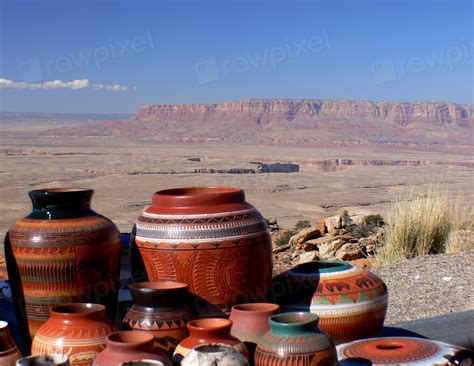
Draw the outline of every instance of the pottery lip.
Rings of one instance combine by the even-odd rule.
[[[34,355],[22,358],[16,361],[15,365],[20,366],[50,365],[52,364],[60,366],[66,366],[70,365],[68,356],[61,354],[48,354],[46,355]]]
[[[198,336],[203,335],[208,336],[209,334],[218,335],[230,336],[230,333],[233,322],[231,320],[224,318],[203,318],[192,320],[187,323],[187,327],[190,333]]]
[[[339,260],[316,260],[316,261],[300,264],[290,269],[291,272],[302,276],[308,275],[309,276],[327,273],[339,272],[348,270],[354,267],[353,265],[348,262],[343,261]]]
[[[319,320],[319,316],[313,313],[307,312],[287,312],[271,316],[269,319],[269,323],[273,331],[288,331],[308,329],[317,326]]]
[[[106,308],[104,305],[92,303],[66,303],[50,307],[50,315],[55,317],[68,318],[74,319],[75,318],[105,318],[105,312]]]
[[[168,281],[165,280],[161,281],[154,281],[138,282],[130,285],[129,288],[135,305],[146,307],[179,307],[178,303],[182,302],[189,289],[189,285],[182,282]]]
[[[9,323],[6,321],[0,320],[0,331],[3,331],[9,328]]]
[[[249,316],[253,314],[263,315],[270,314],[275,314],[280,311],[280,307],[278,304],[270,303],[247,303],[243,304],[233,305],[231,312],[231,317],[233,312],[243,316]]]
[[[90,208],[91,199],[94,193],[94,189],[84,188],[64,188],[61,187],[57,188],[49,188],[33,190],[29,191],[28,194],[33,204],[33,210],[42,210],[55,208],[58,209],[68,207],[66,208],[86,209]]]
[[[197,346],[193,348],[193,350],[199,353],[214,354],[218,354],[230,352],[233,353],[235,352],[235,349],[230,345],[222,343],[205,343],[207,344],[202,344]]]
[[[136,360],[123,362],[118,365],[121,366],[140,366],[155,365],[164,366],[166,365],[162,362],[158,360],[148,359],[139,359],[141,360]]]
[[[106,338],[106,344],[108,348],[125,351],[133,349],[133,350],[137,350],[150,351],[154,349],[154,344],[155,340],[154,336],[150,333],[142,331],[133,331],[119,331],[109,334]]]

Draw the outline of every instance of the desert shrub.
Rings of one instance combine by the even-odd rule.
[[[384,218],[381,215],[377,214],[372,214],[365,217],[365,225],[371,228],[379,227],[383,227],[385,224]]]
[[[353,221],[350,215],[347,210],[344,210],[341,217],[342,218],[342,222],[345,228],[349,228],[350,229],[353,225]]]
[[[291,237],[295,234],[294,232],[290,230],[283,233],[275,242],[275,246],[280,246],[288,244]]]
[[[311,224],[309,220],[299,220],[295,225],[295,230],[298,231],[299,231],[305,228],[311,227]]]
[[[457,226],[458,216],[462,215],[458,198],[452,204],[447,189],[439,186],[429,186],[424,192],[418,193],[410,192],[407,196],[397,198],[391,203],[387,217],[385,245],[377,253],[378,259],[382,262],[392,262],[421,255],[441,253],[445,252],[448,246],[450,236]]]

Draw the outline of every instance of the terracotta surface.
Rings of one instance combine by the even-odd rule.
[[[31,354],[36,355],[57,353],[68,355],[71,365],[84,366],[92,365],[93,360],[105,347],[105,340],[106,336],[117,330],[114,324],[106,321],[105,315],[105,306],[97,304],[76,303],[74,304],[64,304],[50,308],[51,316],[49,320],[41,326],[33,339]]]
[[[327,333],[317,327],[318,319],[317,315],[307,312],[294,312],[292,313],[284,313],[272,316],[269,321],[271,328],[261,339],[258,344],[255,356],[255,366],[261,366],[337,366],[337,361],[336,350],[332,341]]]
[[[388,304],[388,295],[386,285],[378,276],[371,272],[342,261],[315,261],[299,265],[283,273],[274,279],[272,287],[275,291],[270,297],[280,305],[283,311],[310,311],[320,317],[319,327],[329,333],[336,344],[347,342],[352,340],[378,336],[383,326]]]
[[[184,366],[248,366],[249,364],[246,358],[240,353],[228,345],[220,344],[207,344],[205,345],[197,346],[182,360],[181,365]]]
[[[186,325],[193,317],[188,308],[184,305],[188,300],[188,285],[183,283],[168,281],[156,281],[154,282],[143,282],[130,285],[130,289],[134,303],[125,316],[123,323],[132,329],[150,332],[155,338],[155,344],[162,349],[171,357],[176,347],[188,334]]]
[[[441,342],[418,338],[396,337],[390,337],[388,338],[375,338],[362,340],[337,346],[339,360],[341,366],[346,365],[362,365],[364,361],[365,364],[384,365],[439,365],[472,365],[474,362],[474,353],[453,345]]]
[[[82,302],[95,302],[107,305],[108,314],[112,320],[115,315],[119,270],[120,234],[116,226],[109,220],[91,210],[90,205],[93,189],[46,189],[28,192],[33,203],[33,211],[26,217],[16,222],[9,231],[9,238],[13,251],[15,268],[19,273],[25,300],[30,333],[34,335],[39,327],[49,318],[49,307],[63,303]]]
[[[14,366],[16,361],[22,357],[14,341],[10,334],[8,322],[0,320],[0,366]]]
[[[233,322],[231,330],[231,334],[241,340],[246,346],[249,351],[251,363],[253,363],[253,360],[256,346],[261,337],[270,329],[269,320],[270,317],[280,312],[280,309],[278,305],[269,303],[250,303],[246,304],[236,305],[232,308],[229,320]]]
[[[156,348],[154,344],[154,338],[152,334],[146,332],[136,331],[120,331],[109,335],[106,339],[106,348],[94,359],[93,366],[118,366],[124,362],[139,360],[144,359],[149,359],[162,362],[166,366],[170,366],[171,364],[169,360],[162,351]]]
[[[69,366],[70,364],[68,357],[64,355],[54,354],[50,354],[48,355],[43,355],[31,356],[23,358],[16,363],[17,366]]]
[[[187,326],[191,335],[180,342],[173,355],[173,364],[179,364],[183,358],[187,356],[193,347],[200,345],[211,343],[226,344],[232,346],[235,350],[239,352],[247,359],[249,358],[249,354],[243,342],[230,334],[232,323],[230,320],[221,318],[209,318],[190,321]]]
[[[194,307],[200,317],[219,316],[222,312],[229,313],[232,306],[238,303],[265,300],[265,296],[271,282],[272,268],[271,242],[267,224],[257,209],[245,201],[244,192],[238,188],[192,187],[166,190],[155,193],[150,207],[143,211],[136,224],[136,235],[133,239],[137,244],[150,281],[169,280],[189,283],[191,292],[196,295]]]

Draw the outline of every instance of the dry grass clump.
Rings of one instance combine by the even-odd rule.
[[[428,187],[425,192],[417,193],[411,192],[406,196],[395,199],[392,203],[387,216],[387,220],[385,245],[377,252],[377,259],[382,263],[393,262],[421,255],[460,251],[474,248],[471,240],[466,240],[466,236],[472,237],[472,232],[468,230],[463,230],[463,221],[466,217],[466,210],[458,198],[451,200],[447,189],[436,185]]]

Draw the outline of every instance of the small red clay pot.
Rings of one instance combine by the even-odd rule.
[[[264,334],[270,329],[269,322],[270,316],[280,313],[280,308],[278,305],[270,303],[249,303],[247,304],[236,305],[232,308],[229,320],[233,322],[231,330],[231,334],[241,340],[246,346],[250,354],[250,360],[252,361],[257,343]]]
[[[222,318],[209,318],[190,321],[187,326],[189,330],[190,336],[182,340],[176,349],[173,356],[173,364],[179,365],[183,358],[186,357],[193,348],[199,345],[212,343],[213,344],[227,344],[233,347],[237,351],[244,355],[246,359],[249,359],[249,353],[243,342],[230,334],[232,325],[232,321]]]
[[[184,283],[169,281],[157,281],[153,282],[141,282],[130,285],[130,289],[134,303],[127,313],[122,322],[133,330],[150,332],[155,338],[155,345],[159,347],[171,358],[176,347],[188,334],[186,325],[193,317],[188,308],[182,304],[186,304],[189,286]]]
[[[120,331],[110,334],[106,339],[106,349],[104,350],[94,359],[93,366],[118,366],[122,363],[137,360],[148,359],[160,361],[166,366],[170,366],[171,364],[169,360],[163,352],[155,347],[153,334],[139,331]]]
[[[93,360],[105,347],[105,339],[108,334],[116,331],[116,327],[111,323],[107,322],[105,316],[105,306],[97,304],[76,303],[56,306],[50,309],[50,319],[39,328],[33,340],[32,347],[32,355],[53,354],[61,353],[68,356],[71,365],[82,366],[92,365]]]

